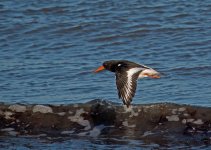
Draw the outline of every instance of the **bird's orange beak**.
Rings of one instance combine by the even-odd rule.
[[[94,71],[96,73],[97,73],[105,69],[105,67],[103,66],[101,66]]]

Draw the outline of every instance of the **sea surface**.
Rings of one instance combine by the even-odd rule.
[[[132,102],[136,104],[145,104],[167,102],[211,107],[211,0],[200,1],[196,0],[187,1],[181,0],[161,1],[149,0],[118,0],[114,1],[100,0],[96,1],[78,0],[54,0],[50,1],[34,0],[0,0],[0,102],[11,103],[38,104],[61,104],[84,103],[96,99],[108,100],[114,102],[123,103],[118,98],[115,83],[115,76],[113,73],[106,71],[96,74],[92,72],[105,61],[113,59],[124,59],[147,65],[162,73],[162,78],[158,79],[150,79],[146,78],[139,80],[136,95]],[[71,143],[75,146],[82,144],[93,146],[91,142],[82,139]],[[58,146],[55,142],[53,147]],[[68,142],[66,140],[64,147]],[[105,143],[102,147],[106,147]]]

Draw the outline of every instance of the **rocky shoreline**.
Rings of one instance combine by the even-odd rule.
[[[91,138],[102,137],[123,137],[141,140],[147,144],[150,143],[155,143],[161,145],[177,144],[184,145],[211,145],[211,108],[165,103],[141,105],[134,105],[129,109],[124,108],[122,105],[100,100],[94,100],[87,103],[81,104],[59,105],[35,105],[13,104],[12,105],[1,103],[0,106],[0,136],[12,136],[33,135],[45,137],[61,137],[86,136]]]

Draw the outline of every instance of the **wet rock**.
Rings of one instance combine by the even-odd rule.
[[[89,132],[89,136],[93,137],[97,137],[101,134],[103,129],[107,127],[103,125],[98,125],[100,126],[96,126],[90,131]]]
[[[167,120],[170,121],[179,121],[179,119],[178,115],[172,115],[170,116],[166,116]]]
[[[104,124],[105,125],[113,125],[116,119],[116,113],[114,108],[112,107],[107,103],[97,102],[97,103],[92,105],[91,107],[90,114],[93,121],[93,124],[96,125]]]
[[[25,135],[31,135],[35,136],[40,135],[44,135],[49,138],[60,136],[89,136],[95,138],[100,136],[117,137],[129,137],[139,139],[146,142],[164,144],[161,142],[170,143],[179,144],[187,142],[194,144],[198,143],[199,144],[209,143],[209,140],[202,140],[211,138],[211,108],[172,104],[167,103],[142,105],[134,105],[130,109],[130,111],[124,109],[122,105],[100,100],[96,100],[83,104],[57,105],[23,105],[19,104],[9,105],[1,103],[0,108],[0,135],[14,136]]]
[[[12,117],[13,113],[9,111],[5,111],[4,113],[5,119],[14,119]]]
[[[53,111],[51,107],[42,105],[36,105],[34,106],[32,111],[35,113],[37,112],[44,113],[53,113]]]
[[[11,111],[18,112],[25,112],[26,110],[26,106],[17,104],[13,105],[11,105],[7,108],[10,109]]]
[[[203,124],[203,121],[200,119],[198,119],[192,123],[196,124],[200,125]]]
[[[74,133],[74,131],[73,131],[62,131],[61,134],[63,134],[66,135],[64,134],[69,135]]]
[[[80,125],[85,127],[84,130],[89,130],[91,127],[89,120],[83,119],[85,118],[81,115],[85,113],[84,109],[79,109],[77,110],[76,111],[76,112],[74,116],[69,116],[68,119],[69,119],[73,122],[75,122],[79,124]]]
[[[13,128],[4,128],[0,130],[2,131],[6,131],[7,132],[16,130]]]

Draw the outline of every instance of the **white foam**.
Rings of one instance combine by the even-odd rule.
[[[88,132],[82,132],[77,134],[79,135],[77,136],[84,136],[88,134]]]
[[[142,137],[146,137],[146,136],[154,134],[154,133],[151,132],[151,131],[147,131],[143,133],[145,134],[142,135]]]
[[[19,133],[20,132],[14,131],[9,131],[8,134],[12,136],[17,136]]]
[[[43,134],[33,135],[30,136],[35,137],[39,137],[37,138],[42,137],[46,137],[48,135],[44,133]]]
[[[13,131],[14,131],[14,128],[4,128],[0,130],[6,132]]]
[[[101,125],[97,126],[95,126],[89,133],[90,136],[93,137],[98,137],[101,133],[101,131],[107,126]]]
[[[35,113],[35,112],[46,113],[53,113],[53,111],[51,107],[42,105],[36,105],[34,106],[32,111]]]

